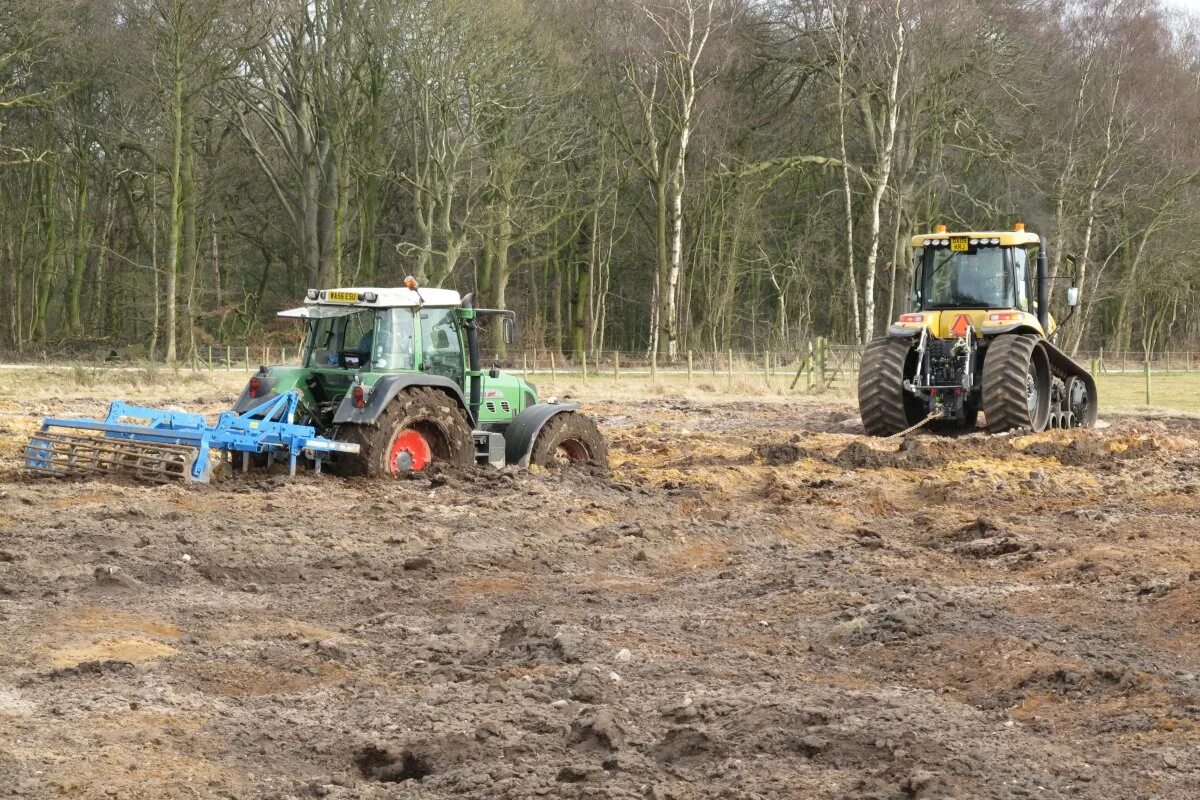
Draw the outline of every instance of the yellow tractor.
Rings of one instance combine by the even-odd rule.
[[[1014,230],[993,232],[950,232],[939,224],[933,233],[912,237],[914,276],[911,298],[913,310],[900,316],[885,336],[872,341],[864,351],[858,381],[859,410],[868,434],[889,437],[928,420],[942,430],[975,427],[981,410],[988,430],[995,432],[1025,428],[1037,432],[1050,428],[1091,427],[1096,421],[1097,397],[1095,379],[1053,343],[1058,326],[1049,314],[1049,278],[1045,241],[1018,223]],[[1066,295],[1072,313],[1079,300],[1079,289],[1072,284]]]

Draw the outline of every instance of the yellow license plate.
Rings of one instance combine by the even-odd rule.
[[[327,292],[326,298],[331,301],[340,302],[358,302],[358,294],[354,292],[334,291]]]
[[[950,239],[950,248],[951,252],[969,252],[969,240],[965,237],[956,237]]]

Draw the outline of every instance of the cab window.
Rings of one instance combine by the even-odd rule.
[[[311,367],[342,368],[362,366],[370,356],[374,318],[374,313],[370,310],[341,307],[316,306],[309,310],[310,329],[306,364]]]
[[[912,272],[912,284],[910,300],[916,310],[921,310],[923,306],[922,281],[924,256],[925,250],[923,247],[917,247],[913,249]]]
[[[1028,271],[1029,253],[1023,248],[1015,246],[1012,250],[1014,261],[1014,283],[1016,295],[1016,308],[1029,312],[1029,275]]]
[[[372,362],[375,367],[382,370],[397,370],[410,371],[415,369],[415,354],[416,350],[414,314],[412,308],[393,308],[380,311],[376,325],[375,348],[372,354]]]
[[[446,377],[461,385],[464,378],[464,369],[462,348],[457,317],[453,308],[427,308],[420,311],[422,344],[422,368],[428,372]]]

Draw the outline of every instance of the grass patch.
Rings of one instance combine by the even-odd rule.
[[[1200,411],[1200,372],[1156,373],[1151,375],[1151,403],[1146,404],[1145,379],[1144,373],[1102,373],[1097,376],[1100,414],[1110,410],[1174,410],[1194,412]]]

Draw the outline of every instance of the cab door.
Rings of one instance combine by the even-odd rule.
[[[453,308],[422,308],[419,313],[421,336],[421,371],[449,378],[461,387],[465,379],[465,368],[461,327]]]

